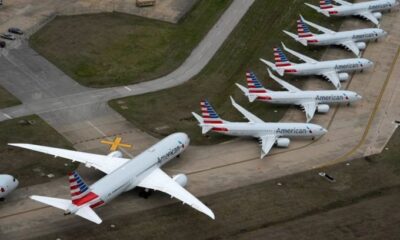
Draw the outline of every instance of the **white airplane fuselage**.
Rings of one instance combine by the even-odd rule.
[[[10,175],[4,174],[0,174],[0,199],[3,199],[9,194],[16,189],[19,183],[17,179]]]
[[[147,175],[151,173],[153,169],[158,168],[177,156],[185,150],[189,143],[189,139],[187,135],[183,133],[175,133],[163,139],[117,169],[99,180],[90,186],[91,192],[84,199],[89,200],[81,205],[77,204],[71,204],[71,205],[67,212],[72,213],[76,212],[80,207],[89,206],[95,207],[104,205],[122,193],[130,190],[136,187],[140,181],[144,179]]]
[[[305,76],[310,75],[320,75],[325,72],[334,70],[339,73],[342,72],[348,72],[362,70],[373,66],[373,64],[370,60],[362,58],[353,58],[349,59],[333,60],[326,61],[322,61],[315,63],[298,63],[288,66],[276,67],[279,68],[284,69],[284,73],[295,75],[301,75]],[[346,80],[345,78],[340,80]]]
[[[293,104],[300,105],[301,103],[313,101],[319,104],[349,103],[359,100],[362,97],[356,93],[351,91],[341,90],[323,90],[319,91],[303,91],[299,92],[279,91],[275,92],[269,91],[266,93],[252,93],[252,95],[258,96],[257,100],[260,101],[277,104]]]
[[[371,1],[355,3],[349,6],[345,5],[337,6],[332,7],[334,8],[326,9],[327,12],[328,10],[329,15],[336,16],[346,16],[357,15],[358,13],[367,11],[374,12],[384,11],[389,10],[396,6],[397,5],[395,0],[374,0],[376,1]]]
[[[325,129],[318,125],[309,123],[264,123],[230,122],[226,122],[223,124],[214,124],[212,130],[212,131],[232,136],[249,136],[257,138],[268,134],[275,135],[281,137],[309,137],[311,138],[320,136],[326,133]]]
[[[334,33],[317,34],[313,36],[304,38],[306,39],[308,44],[321,46],[338,44],[341,42],[350,40],[356,42],[363,42],[377,39],[386,35],[386,33],[384,30],[377,28],[369,28],[367,29],[361,29],[349,31],[336,32]]]

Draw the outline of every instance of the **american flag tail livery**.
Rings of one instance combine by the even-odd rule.
[[[313,37],[314,35],[309,29],[308,25],[301,19],[297,20],[297,27],[298,37],[300,38]]]
[[[96,193],[91,192],[89,188],[76,171],[69,174],[70,189],[71,195],[72,200],[66,199],[56,198],[36,195],[30,196],[31,199],[59,209],[64,210],[64,215],[74,214],[98,224],[100,224],[102,221],[98,216],[92,209],[105,203],[95,194]]]
[[[211,105],[207,100],[204,100],[200,102],[200,104],[203,121],[206,124],[222,124],[223,122],[223,121],[216,112]]]
[[[283,52],[279,47],[275,47],[273,50],[274,54],[275,66],[278,67],[291,66],[292,64],[293,63],[289,62],[286,56]]]
[[[83,181],[79,174],[75,171],[72,172],[68,174],[69,178],[70,191],[72,202],[72,203],[76,204],[81,199],[90,193],[90,190],[86,183]]]
[[[201,114],[201,116],[193,112],[192,113],[192,114],[197,120],[202,128],[202,134],[204,134],[211,130],[219,132],[223,131],[227,131],[227,129],[220,126],[223,124],[228,121],[223,121],[215,111],[211,105],[207,100],[204,100],[200,102]]]
[[[266,93],[267,91],[263,86],[260,81],[259,81],[254,73],[250,71],[247,71],[246,74],[246,78],[247,84],[249,91],[249,93]]]
[[[334,7],[333,3],[332,5],[332,0],[320,0],[319,3],[321,9],[329,9]]]

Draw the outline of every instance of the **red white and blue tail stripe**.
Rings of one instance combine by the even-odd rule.
[[[276,47],[272,50],[274,50],[274,58],[276,67],[290,66],[292,65],[291,62],[289,62],[286,56],[283,52],[279,47]]]
[[[223,121],[215,111],[211,105],[207,100],[204,100],[200,102],[201,110],[204,124],[222,124],[223,122]]]
[[[75,171],[69,173],[69,179],[71,198],[73,203],[75,204],[80,199],[84,197],[90,193],[90,190],[86,183],[83,181],[79,174]]]
[[[332,4],[332,0],[320,0],[319,4],[321,9],[328,9],[333,8],[334,5]]]
[[[248,87],[249,93],[266,93],[267,91],[263,86],[260,81],[259,81],[254,73],[250,71],[247,71],[246,74],[247,85]]]
[[[314,35],[309,29],[308,25],[301,19],[297,20],[297,27],[298,37],[300,38],[313,37]]]

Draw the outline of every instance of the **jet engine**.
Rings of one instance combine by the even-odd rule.
[[[290,143],[290,139],[288,138],[278,138],[276,142],[276,146],[279,147],[284,147],[284,148],[288,147]]]
[[[110,153],[106,156],[118,158],[122,158],[123,157],[122,152],[118,151],[114,151]]]
[[[373,12],[373,16],[379,20],[381,19],[382,15],[383,14],[379,12],[375,12],[374,14]]]
[[[328,112],[330,108],[329,105],[325,104],[319,104],[317,107],[317,112],[320,113],[326,113]]]
[[[356,44],[359,50],[364,50],[366,47],[366,43],[364,42],[357,42]]]
[[[181,186],[184,187],[187,185],[188,181],[188,179],[186,175],[181,173],[182,174],[174,175],[172,178],[173,180]]]
[[[340,81],[345,81],[349,79],[349,74],[347,73],[339,73],[338,76]]]

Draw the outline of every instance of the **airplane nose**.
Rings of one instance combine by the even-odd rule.
[[[358,94],[357,93],[356,98],[360,100],[361,98],[362,100],[362,96]]]

